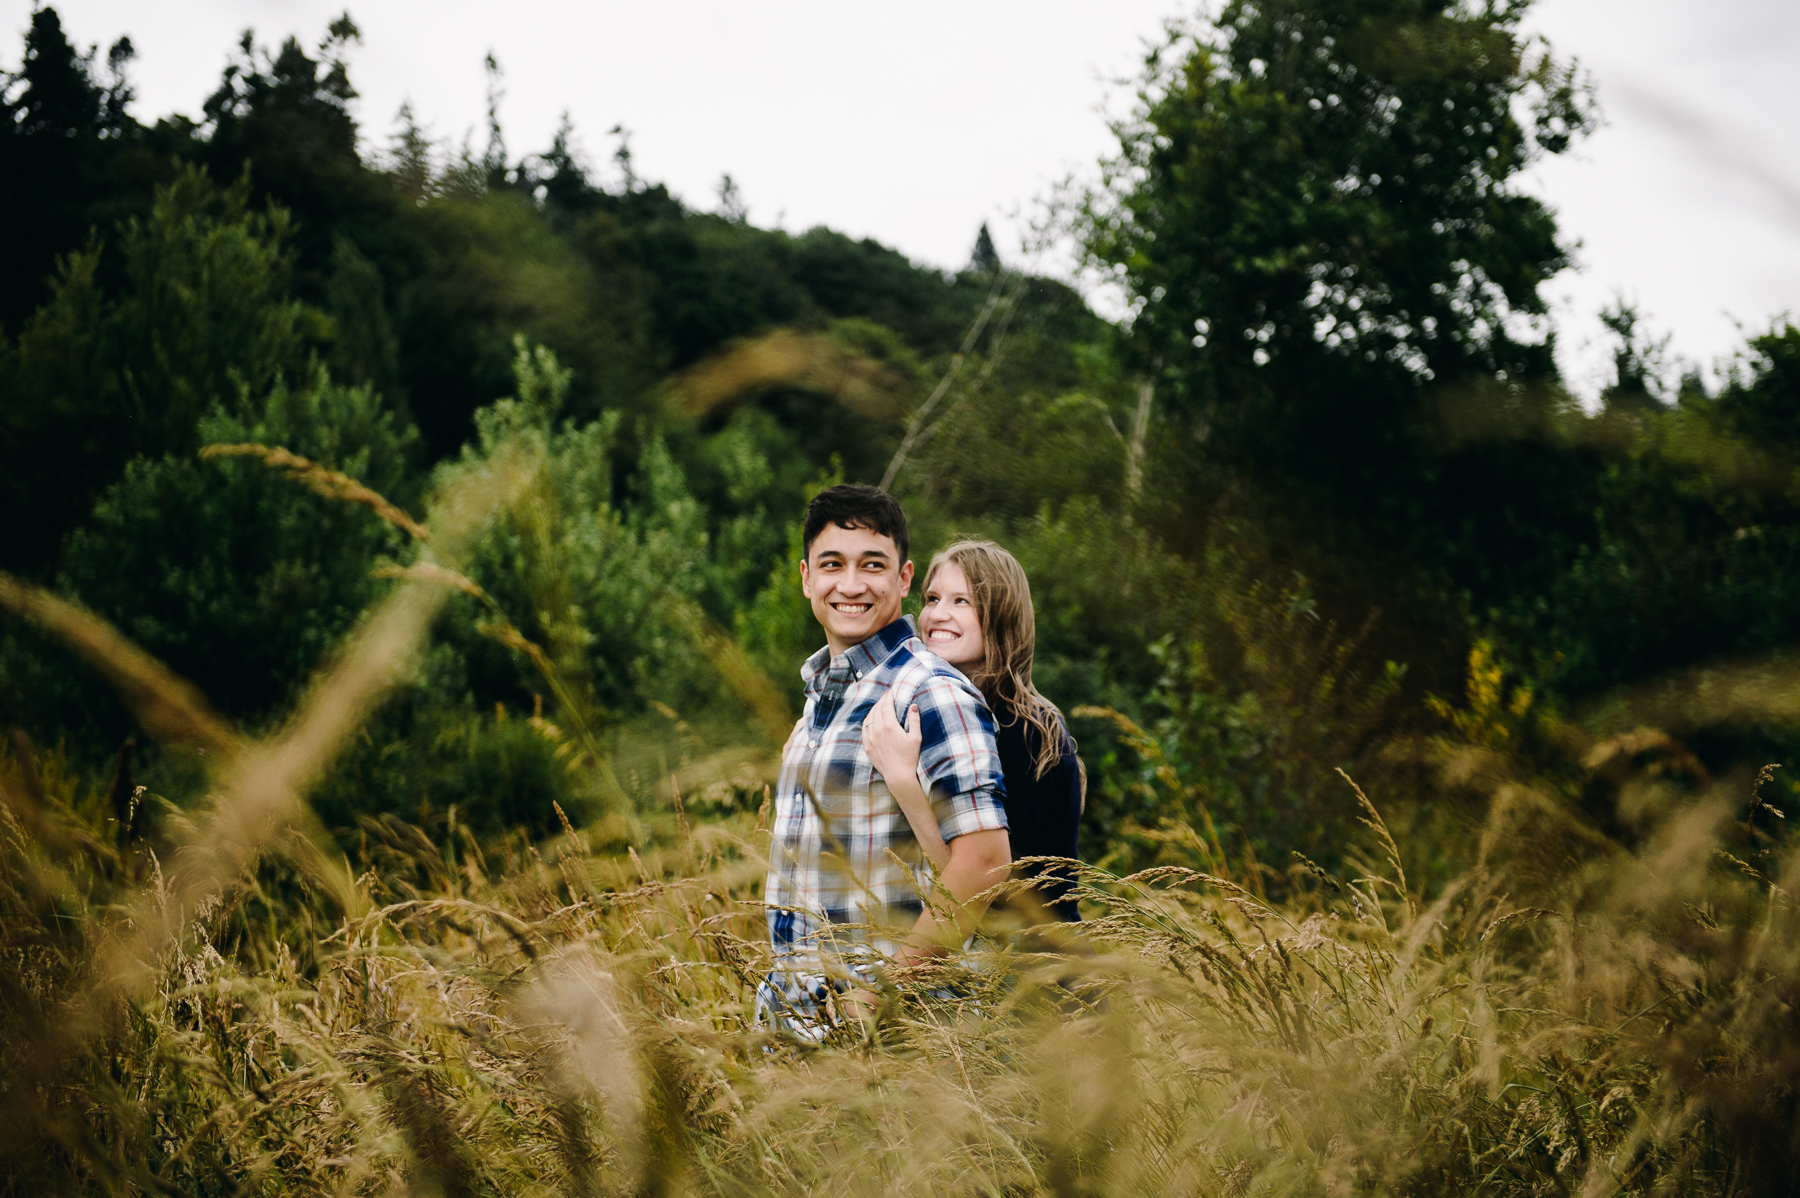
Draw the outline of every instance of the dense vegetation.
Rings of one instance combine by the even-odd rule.
[[[1100,320],[1066,284],[1015,272],[983,231],[965,268],[948,274],[821,228],[795,235],[752,226],[727,185],[709,213],[636,176],[627,145],[597,168],[566,127],[543,152],[510,155],[497,112],[482,152],[430,144],[406,113],[385,149],[361,139],[348,110],[353,23],[270,53],[247,35],[198,122],[133,115],[129,40],[85,53],[39,8],[0,107],[0,627],[4,970],[7,1192],[412,1190],[443,1193],[957,1189],[972,1192],[1787,1192],[1800,1168],[1793,1057],[1792,860],[1773,828],[1800,806],[1785,774],[1756,771],[1800,745],[1791,648],[1800,632],[1800,331],[1783,321],[1751,339],[1718,389],[1672,367],[1629,307],[1613,309],[1618,379],[1591,413],[1558,380],[1540,284],[1569,263],[1552,213],[1515,186],[1523,166],[1574,145],[1596,118],[1579,75],[1518,35],[1522,6],[1401,0],[1233,2],[1155,50],[1101,180],[1048,215],[1134,298],[1128,322]],[[992,534],[1025,562],[1039,611],[1039,686],[1068,712],[1089,770],[1090,935],[1059,965],[1001,950],[971,974],[896,988],[882,1023],[809,1055],[769,1054],[749,1026],[764,791],[818,633],[795,583],[803,502],[832,479],[885,483],[908,505],[919,557],[958,533]]]

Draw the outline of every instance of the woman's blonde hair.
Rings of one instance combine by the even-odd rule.
[[[929,591],[937,571],[948,562],[962,569],[974,602],[985,651],[983,659],[964,668],[970,679],[984,695],[997,718],[1027,720],[1040,733],[1040,747],[1034,763],[1034,776],[1041,777],[1061,755],[1063,737],[1068,735],[1058,708],[1037,691],[1031,679],[1035,645],[1035,619],[1027,576],[1013,555],[991,541],[965,538],[934,554],[927,571],[923,590]]]

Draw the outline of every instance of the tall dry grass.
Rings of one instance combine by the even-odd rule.
[[[1429,895],[1412,889],[1379,808],[1344,779],[1342,802],[1364,825],[1342,877],[1297,860],[1275,906],[1261,875],[1167,864],[1125,877],[1085,868],[1081,933],[1021,938],[1002,916],[983,949],[886,983],[873,1019],[843,1025],[821,1045],[789,1042],[753,1024],[749,1000],[768,963],[759,893],[768,843],[762,815],[692,823],[679,801],[622,853],[600,850],[571,825],[549,843],[477,841],[451,814],[429,827],[367,819],[354,856],[333,849],[309,818],[303,796],[421,644],[457,544],[531,483],[524,459],[474,473],[433,512],[427,557],[368,618],[283,729],[258,742],[224,726],[195,692],[93,618],[10,581],[0,603],[49,627],[118,681],[153,736],[210,750],[215,792],[192,812],[166,808],[150,840],[52,753],[16,737],[0,756],[0,1011],[0,1189],[12,1194],[891,1194],[1786,1194],[1798,1180],[1795,1078],[1800,1066],[1800,864],[1753,796],[1766,777],[1718,782],[1632,764],[1654,737],[1589,755],[1634,829],[1628,842],[1606,836],[1486,748],[1457,784],[1485,777],[1493,798],[1476,865]]]
[[[787,1043],[753,1026],[747,1003],[767,960],[757,895],[767,843],[752,818],[670,828],[642,853],[596,854],[574,828],[548,844],[477,842],[451,820],[431,830],[371,820],[355,862],[273,835],[197,901],[191,880],[218,867],[110,836],[101,804],[48,757],[9,757],[0,887],[5,932],[4,1185],[9,1193],[1056,1193],[1777,1193],[1793,1183],[1799,965],[1795,862],[1734,816],[1737,795],[1688,796],[1632,852],[1570,851],[1541,809],[1494,832],[1533,868],[1515,872],[1503,853],[1431,898],[1409,892],[1372,807],[1369,868],[1343,879],[1296,871],[1291,901],[1272,908],[1233,878],[1166,866],[1123,879],[1089,869],[1081,897],[1094,919],[1059,952],[1024,953],[1006,941],[888,989],[872,1025],[846,1025],[821,1047]],[[1552,882],[1521,882],[1559,852],[1566,868]]]

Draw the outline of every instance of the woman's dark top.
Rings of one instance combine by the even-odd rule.
[[[1061,753],[1040,778],[1035,774],[1037,755],[1043,736],[1028,720],[1014,716],[1009,719],[996,713],[996,740],[1005,780],[1005,806],[1012,857],[1049,856],[1076,858],[1079,824],[1082,806],[1080,772],[1074,745],[1059,715],[1055,721],[1055,732],[1061,743]],[[1069,866],[1038,864],[1021,867],[1020,876],[1042,879],[1032,892],[1053,916],[1072,923],[1080,919],[1074,894],[1075,879]]]

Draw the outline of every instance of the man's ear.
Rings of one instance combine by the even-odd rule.
[[[901,593],[903,597],[909,595],[915,569],[913,561],[907,560],[899,572],[898,579],[902,589]]]
[[[808,563],[804,560],[800,564],[800,573],[803,597],[812,598],[810,587],[810,579],[808,567]]]

